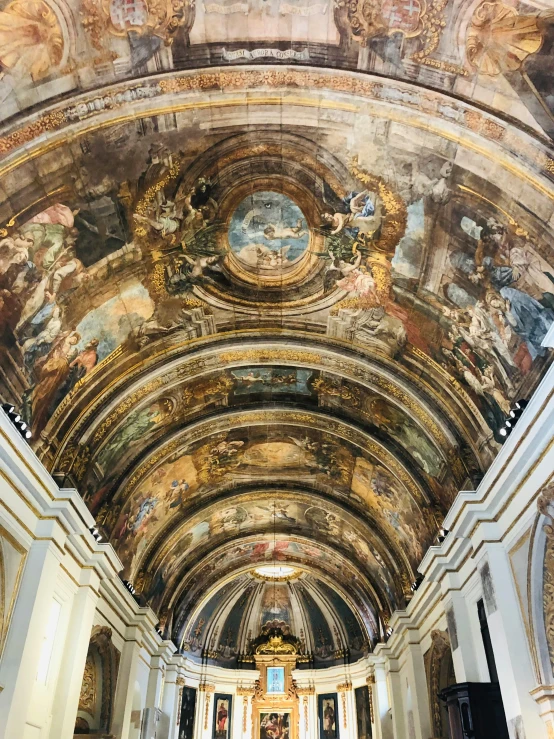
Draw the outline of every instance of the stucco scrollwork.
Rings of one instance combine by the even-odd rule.
[[[97,677],[94,662],[91,656],[89,655],[86,660],[82,686],[79,701],[79,710],[85,711],[90,714],[94,715],[96,709],[97,691]]]

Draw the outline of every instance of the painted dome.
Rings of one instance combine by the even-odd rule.
[[[189,621],[180,649],[194,660],[205,660],[230,668],[243,668],[254,667],[254,654],[257,646],[275,632],[292,644],[297,655],[297,666],[320,668],[358,660],[371,648],[371,641],[353,606],[347,602],[345,596],[318,577],[291,566],[273,564],[262,566],[241,575],[226,583],[201,604]]]

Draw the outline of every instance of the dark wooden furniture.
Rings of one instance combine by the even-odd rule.
[[[461,683],[450,686],[439,693],[439,698],[446,703],[448,711],[451,739],[510,739],[500,690],[498,683]]]

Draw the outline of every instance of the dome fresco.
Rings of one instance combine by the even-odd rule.
[[[163,0],[158,3],[90,0],[3,0],[0,14],[0,397],[18,408],[32,429],[32,448],[61,487],[77,487],[142,601],[156,610],[165,635],[196,658],[238,667],[266,622],[283,622],[314,667],[359,658],[385,635],[392,612],[407,606],[418,568],[459,491],[475,489],[500,450],[505,417],[516,400],[531,396],[553,359],[545,341],[554,324],[554,132],[551,82],[554,17],[545,4],[451,1],[447,3],[302,0]],[[274,584],[281,606],[263,597],[272,588],[253,571],[277,564],[301,574]]]
[[[322,668],[359,659],[371,646],[370,639],[342,595],[320,579],[299,570],[277,582],[260,577],[256,569],[228,582],[196,611],[185,634],[181,649],[194,660],[207,660],[225,667],[246,669],[254,667],[254,643],[271,629],[278,629],[286,636],[294,636],[298,641],[298,667],[303,668]]]

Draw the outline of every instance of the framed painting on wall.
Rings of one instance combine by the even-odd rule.
[[[337,697],[337,693],[331,693],[327,694],[320,694],[318,697],[318,712],[319,734],[319,739],[337,739],[338,735]]]
[[[285,682],[284,667],[267,667],[267,692],[274,694],[285,694]]]
[[[260,715],[260,735],[259,739],[289,739],[290,736],[291,716],[290,712],[270,711],[272,712],[262,712]]]
[[[369,690],[366,684],[355,689],[355,699],[357,722],[357,733],[358,739],[372,739],[372,728]]]
[[[212,732],[213,739],[230,739],[232,706],[232,696],[230,695],[216,693],[214,697],[214,711],[213,734]]]
[[[180,714],[178,739],[193,739],[194,731],[194,723],[197,693],[195,688],[187,686],[184,686],[182,695],[181,710]]]

